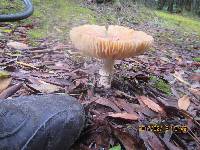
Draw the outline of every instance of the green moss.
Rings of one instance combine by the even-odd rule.
[[[171,14],[166,12],[160,11],[155,11],[155,13],[158,17],[164,21],[162,24],[168,27],[172,28],[177,27],[181,27],[179,28],[183,30],[181,31],[187,31],[191,32],[191,31],[196,33],[196,34],[200,36],[200,22],[198,20],[191,18],[186,17],[176,14]]]
[[[151,81],[153,86],[161,91],[167,95],[171,95],[172,94],[170,85],[165,82],[164,80],[160,79],[155,76],[151,76],[150,78],[150,82]]]

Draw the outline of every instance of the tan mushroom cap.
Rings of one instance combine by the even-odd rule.
[[[70,32],[70,36],[71,40],[75,47],[75,48],[79,49],[82,53],[88,56],[104,59],[119,59],[131,57],[138,55],[142,53],[152,45],[153,41],[153,37],[141,31],[135,31],[135,30],[120,26],[114,25],[110,25],[107,31],[105,26],[91,25],[82,25],[84,26],[74,27]]]

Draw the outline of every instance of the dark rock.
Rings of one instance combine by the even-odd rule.
[[[83,107],[79,104],[75,98],[69,96],[59,95],[44,95],[42,96],[35,96],[19,97],[14,99],[10,99],[0,100],[0,150],[61,150],[65,150],[69,149],[71,145],[75,142],[84,126],[85,118]]]

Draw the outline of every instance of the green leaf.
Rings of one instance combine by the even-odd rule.
[[[115,146],[109,149],[110,150],[121,150],[121,146],[120,145],[116,145],[118,146]]]
[[[12,29],[6,29],[2,27],[0,27],[0,31],[4,33],[11,33],[12,31]]]
[[[2,79],[10,77],[10,74],[8,72],[4,71],[0,71],[0,79]]]
[[[11,33],[13,31],[10,29],[4,29],[3,32],[6,33]]]
[[[195,57],[197,58],[193,58],[193,61],[200,62],[200,57]]]

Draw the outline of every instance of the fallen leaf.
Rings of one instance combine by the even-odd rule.
[[[5,79],[0,79],[0,93],[7,88],[10,84],[12,80],[12,78],[3,78]]]
[[[200,82],[200,75],[196,73],[197,74],[193,74],[191,77],[192,80]]]
[[[48,83],[45,82],[41,80],[38,80],[39,83],[36,83],[36,82],[32,84],[27,84],[28,87],[34,90],[42,93],[47,93],[45,94],[50,93],[51,93],[55,92],[60,91],[61,87]]]
[[[105,98],[98,98],[95,102],[101,105],[103,105],[111,108],[116,112],[121,112],[121,110],[111,101]]]
[[[194,94],[200,96],[200,90],[198,89],[190,88],[189,90]]]
[[[2,27],[0,31],[4,33],[10,33],[14,30],[10,29],[4,29]]]
[[[153,132],[147,131],[143,131],[139,132],[139,135],[141,139],[143,139],[145,145],[147,149],[158,150],[165,150],[165,147],[164,146],[159,139]]]
[[[160,57],[161,60],[168,63],[169,62],[171,61],[166,57]]]
[[[7,45],[10,49],[11,48],[21,50],[28,49],[29,48],[28,45],[27,45],[23,43],[17,42],[15,42],[11,41],[13,42],[8,42]]]
[[[118,98],[114,100],[114,102],[120,109],[124,109],[127,113],[135,114],[135,112],[133,108],[130,103],[129,103],[122,99]]]
[[[173,133],[171,130],[169,130],[165,132],[164,137],[165,138],[161,138],[162,140],[169,149],[170,150],[184,150],[182,148],[178,147],[174,144],[171,142],[170,141],[171,137]]]
[[[137,112],[139,112],[149,117],[156,117],[157,116],[157,112],[153,111],[154,110],[147,108],[149,107],[141,107],[141,109]]]
[[[197,58],[192,58],[193,61],[200,62],[200,57],[195,57]]]
[[[117,128],[113,128],[112,131],[114,135],[115,135],[118,140],[119,138],[119,140],[126,150],[135,150],[139,148],[138,142],[136,138],[132,136],[128,133],[120,130],[120,129]]]
[[[48,78],[50,79],[45,79],[44,81],[51,84],[63,87],[71,85],[71,82],[70,84],[69,80],[57,78]]]
[[[147,97],[143,96],[139,96],[138,98],[140,102],[141,100],[145,105],[151,109],[156,112],[163,112],[164,111],[163,108],[158,105],[158,104],[151,100]]]
[[[133,121],[138,120],[139,116],[134,114],[124,113],[111,113],[107,116],[114,118],[124,119],[125,120],[129,120]]]
[[[48,66],[49,69],[56,70],[62,70],[69,71],[70,70],[70,66],[65,63],[57,62],[53,65],[52,66]]]
[[[181,109],[186,111],[190,105],[190,100],[189,96],[185,95],[183,97],[178,100],[178,107]]]
[[[186,81],[185,81],[179,72],[175,72],[173,75],[176,79],[185,84],[190,86],[190,84]]]
[[[121,146],[120,145],[116,145],[118,146],[115,146],[109,149],[110,150],[121,150]]]
[[[168,148],[170,150],[184,150],[182,148],[178,147],[174,144],[168,141],[163,140],[165,144]]]

